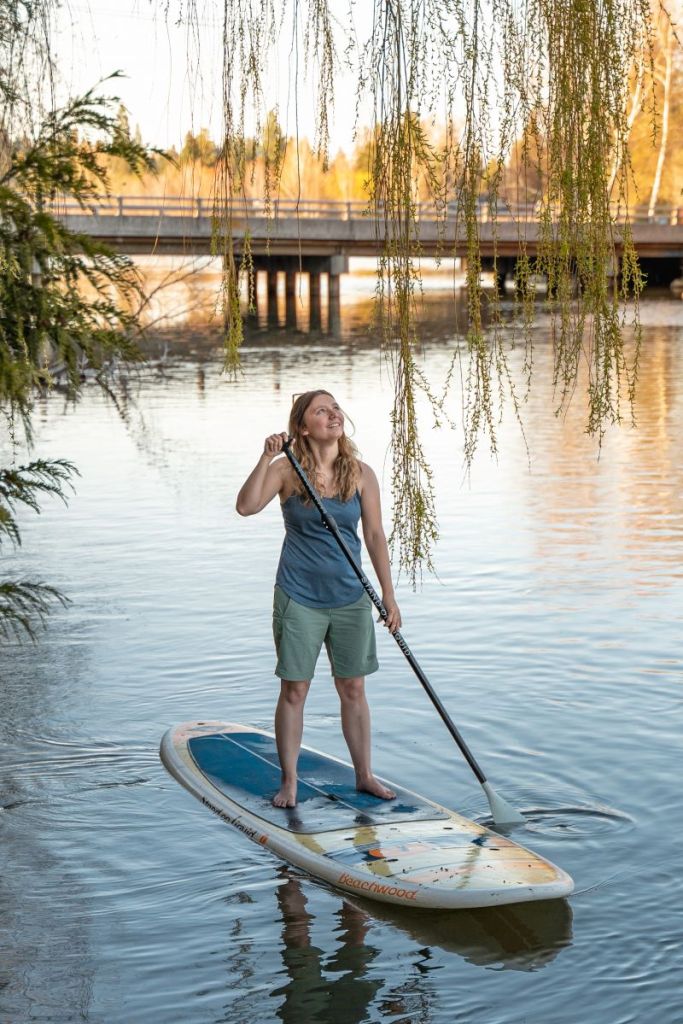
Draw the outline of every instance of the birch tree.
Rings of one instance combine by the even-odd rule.
[[[649,199],[648,212],[648,218],[652,219],[655,215],[661,184],[663,171],[667,152],[671,101],[671,88],[675,38],[673,26],[669,18],[663,18],[664,24],[660,27],[659,34],[662,43],[659,49],[660,59],[655,70],[655,80],[661,87],[661,127],[659,132],[657,161]]]

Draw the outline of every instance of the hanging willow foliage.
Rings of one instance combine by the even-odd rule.
[[[437,412],[461,367],[466,461],[470,463],[483,433],[496,451],[496,428],[505,402],[519,415],[521,400],[508,361],[509,335],[526,346],[524,386],[530,386],[533,361],[531,337],[536,273],[547,277],[558,412],[564,410],[576,388],[580,366],[587,368],[588,431],[601,439],[608,424],[620,420],[623,395],[632,403],[637,373],[638,345],[629,360],[623,342],[627,314],[638,336],[638,297],[643,286],[628,219],[629,177],[627,104],[630,80],[652,79],[652,23],[664,7],[651,0],[374,0],[369,38],[360,38],[352,1],[345,26],[338,23],[340,5],[332,0],[224,0],[224,141],[217,195],[217,250],[223,255],[227,366],[237,368],[242,331],[239,304],[239,275],[250,268],[249,232],[234,219],[235,202],[245,193],[244,167],[245,123],[251,118],[252,136],[261,137],[266,111],[275,107],[267,72],[286,38],[298,96],[305,88],[304,67],[312,67],[317,91],[318,145],[326,161],[336,68],[343,58],[358,74],[357,110],[374,110],[368,178],[369,210],[378,225],[379,260],[377,310],[384,346],[394,372],[395,396],[392,423],[396,539],[402,564],[413,578],[427,564],[437,532],[431,476],[419,438],[416,407],[422,394]],[[417,361],[416,297],[419,292],[420,227],[417,199],[432,201],[435,220],[442,220],[443,253],[465,258],[468,323],[438,404]],[[516,323],[503,326],[497,291],[482,293],[482,237],[479,210],[485,196],[493,247],[493,273],[499,279],[498,218],[511,196],[500,189],[514,156],[516,172],[515,202],[533,215],[519,215],[516,269]],[[280,163],[275,159],[266,173],[266,201],[277,189]],[[445,215],[455,208],[455,227]]]
[[[625,148],[628,129],[626,117],[627,85],[634,59],[639,55],[629,51],[630,40],[641,39],[639,54],[648,54],[649,8],[646,2],[609,4],[582,3],[557,5],[546,0],[539,5],[548,50],[549,96],[543,119],[547,189],[542,201],[538,266],[548,276],[550,294],[558,301],[555,322],[555,381],[561,405],[565,405],[575,385],[581,359],[589,366],[589,432],[602,436],[606,425],[620,419],[621,379],[625,379],[630,400],[635,386],[639,343],[637,303],[643,285],[627,217],[622,224],[615,223],[609,187],[615,152]],[[624,350],[622,330],[627,309],[622,301],[633,295],[637,345],[630,364]],[[626,205],[628,178],[619,178],[617,198]],[[622,260],[621,295],[618,284],[619,251]],[[571,96],[581,100],[573,107],[565,99]],[[573,289],[579,293],[573,302]]]

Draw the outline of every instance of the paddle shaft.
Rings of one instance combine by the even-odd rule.
[[[355,561],[353,555],[341,534],[335,520],[324,507],[321,500],[313,488],[296,457],[291,450],[289,441],[283,441],[283,449],[293,468],[320,515],[323,525],[330,531],[366,592],[377,609],[382,619],[386,620],[387,612],[379,596],[365,574]],[[428,680],[400,632],[396,630],[392,635],[396,642],[464,756],[481,785],[486,782],[486,777]]]

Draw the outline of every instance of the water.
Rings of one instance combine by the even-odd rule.
[[[386,455],[391,385],[366,337],[366,309],[347,310],[339,341],[263,329],[248,340],[243,378],[233,385],[220,375],[217,355],[174,356],[138,380],[125,423],[105,397],[89,387],[76,410],[51,399],[38,413],[37,452],[76,461],[82,475],[68,509],[47,502],[40,517],[22,515],[24,546],[11,565],[63,588],[73,604],[55,613],[38,644],[2,651],[2,837],[0,1019],[3,1023],[88,1021],[92,1024],[411,1021],[501,1024],[681,1023],[681,766],[683,569],[683,327],[680,302],[647,304],[637,428],[609,432],[600,458],[583,432],[580,402],[558,421],[543,378],[550,355],[541,326],[537,339],[538,386],[524,412],[530,455],[511,416],[501,425],[498,463],[482,448],[468,480],[463,474],[458,432],[425,428],[425,443],[434,465],[441,533],[436,555],[438,574],[414,594],[404,580],[398,588],[406,638],[497,790],[528,816],[513,836],[572,873],[577,889],[570,901],[451,914],[421,912],[350,899],[288,867],[217,820],[165,773],[156,756],[160,735],[173,722],[210,716],[270,728],[276,692],[268,610],[282,527],[276,505],[245,521],[233,511],[235,491],[256,460],[263,435],[284,426],[292,394],[319,383],[331,387],[351,415],[364,456],[382,476],[387,512],[390,492]],[[373,712],[375,767],[381,774],[486,822],[486,799],[394,644],[384,633],[378,638],[382,669],[368,684]],[[307,706],[306,742],[344,758],[333,687],[321,663]],[[424,326],[426,371],[435,380],[447,365],[450,328],[436,302]]]

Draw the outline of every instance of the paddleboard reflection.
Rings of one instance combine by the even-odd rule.
[[[473,910],[441,911],[403,910],[392,905],[339,896],[340,905],[330,924],[336,948],[332,957],[311,940],[314,921],[319,936],[322,922],[309,911],[302,877],[284,865],[279,872],[282,881],[277,890],[277,899],[282,918],[282,958],[285,980],[269,994],[282,997],[276,1016],[286,1024],[301,1024],[301,1020],[343,1020],[345,1024],[361,1024],[383,982],[371,969],[373,962],[382,953],[377,937],[376,923],[382,922],[405,933],[419,945],[420,957],[418,968],[428,972],[432,949],[453,953],[478,966],[521,971],[536,971],[543,968],[572,943],[572,910],[566,899]],[[393,1003],[399,994],[395,991],[392,1003],[394,1013],[402,1009]]]
[[[363,940],[374,923],[381,921],[403,932],[424,948],[434,947],[460,956],[468,962],[480,966],[522,971],[537,971],[547,965],[572,944],[572,909],[567,899],[551,900],[469,910],[440,911],[436,910],[405,909],[389,904],[345,895],[341,902],[354,909],[358,916],[353,927],[348,926],[340,932],[346,943]],[[304,899],[298,875],[291,868],[282,868],[283,885],[278,889],[278,899],[286,928],[295,927],[293,915]]]
[[[470,963],[480,966],[494,966],[507,970],[536,971],[544,967],[572,943],[572,911],[567,899],[561,899],[470,910],[464,909],[450,911],[413,909],[406,911],[388,904],[372,903],[354,899],[355,904],[376,920],[381,920],[401,930],[424,947],[435,947],[457,954]]]

